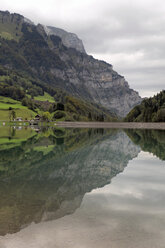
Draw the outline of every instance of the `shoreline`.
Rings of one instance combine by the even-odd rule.
[[[56,122],[56,126],[61,127],[78,128],[105,128],[122,129],[154,129],[165,130],[165,122],[154,123],[140,122]]]
[[[40,120],[37,124],[33,125],[30,125],[28,121],[14,122],[1,121],[0,124],[1,127],[5,126],[9,126],[30,127],[42,127],[46,126],[51,127],[78,128],[100,128],[119,129],[150,129],[165,130],[165,122],[152,122],[154,123],[148,122],[73,122],[69,121],[49,122],[40,122]]]

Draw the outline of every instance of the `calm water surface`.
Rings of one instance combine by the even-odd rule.
[[[0,248],[101,248],[137,248],[165,248],[165,132],[156,130],[133,130],[79,129],[39,129],[4,127],[0,127]]]

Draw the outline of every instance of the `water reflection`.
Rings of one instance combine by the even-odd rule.
[[[139,130],[133,129],[135,130],[127,130],[126,132],[127,134],[135,144],[139,145],[143,151],[147,151],[155,155],[160,158],[160,159],[165,160],[165,131],[163,130]]]
[[[94,189],[109,184],[112,178],[124,170],[130,160],[137,156],[141,149],[133,143],[124,132],[116,130],[90,129],[75,130],[71,129],[46,129],[36,133],[34,130],[16,130],[12,138],[7,139],[7,132],[13,133],[12,130],[4,130],[3,135],[0,136],[0,193],[1,197],[0,206],[0,234],[4,235],[8,233],[18,232],[20,229],[33,222],[38,223],[42,221],[56,219],[72,213],[80,206],[85,193],[89,192]]]
[[[165,175],[164,162],[145,152],[150,152],[165,161],[165,132],[153,130],[128,130],[124,132],[120,130],[88,129],[50,129],[46,128],[34,130],[30,129],[15,129],[4,127],[0,131],[0,235],[8,235],[0,238],[0,247],[10,248],[43,247],[73,247],[88,247],[108,247],[121,248],[130,247],[147,248],[164,247],[165,241],[164,237],[165,213],[164,209],[165,199]]]
[[[5,236],[0,238],[0,247],[5,248],[26,248],[33,247],[38,248],[47,247],[52,248],[57,247],[66,248],[75,248],[79,247],[86,248],[105,248],[109,247],[118,248],[130,248],[134,247],[139,248],[163,248],[165,243],[165,233],[164,229],[165,223],[165,212],[164,208],[165,200],[165,186],[164,179],[165,177],[164,162],[159,160],[148,153],[141,152],[136,159],[130,161],[128,166],[124,171],[113,178],[112,183],[102,188],[96,189],[85,195],[80,207],[71,215],[66,215],[62,218],[46,222],[42,222],[37,224],[32,224],[15,234]]]

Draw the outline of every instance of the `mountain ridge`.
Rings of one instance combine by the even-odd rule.
[[[24,21],[26,20],[23,16],[0,11],[0,28],[1,43],[4,43],[3,39],[5,39],[5,48],[9,56],[6,59],[4,53],[3,62],[1,59],[0,64],[7,67],[28,72],[35,75],[35,77],[54,87],[62,89],[74,96],[83,100],[97,103],[111,111],[115,112],[118,116],[123,117],[135,106],[139,104],[142,100],[138,93],[132,89],[130,89],[128,83],[123,76],[114,71],[112,65],[109,64],[103,61],[98,60],[87,54],[79,51],[72,47],[66,47],[59,36],[51,35],[47,35],[44,26],[40,24],[36,25],[31,24],[31,21]],[[18,51],[19,58],[13,52]]]

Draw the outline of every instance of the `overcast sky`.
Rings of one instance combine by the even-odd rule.
[[[83,41],[87,53],[93,55],[94,57],[111,63],[116,71],[125,77],[131,87],[139,92],[141,96],[151,96],[165,88],[165,0],[30,0],[26,1],[20,0],[0,0],[0,9],[21,14],[32,20],[35,24],[39,23],[59,27],[71,32],[76,33]]]

